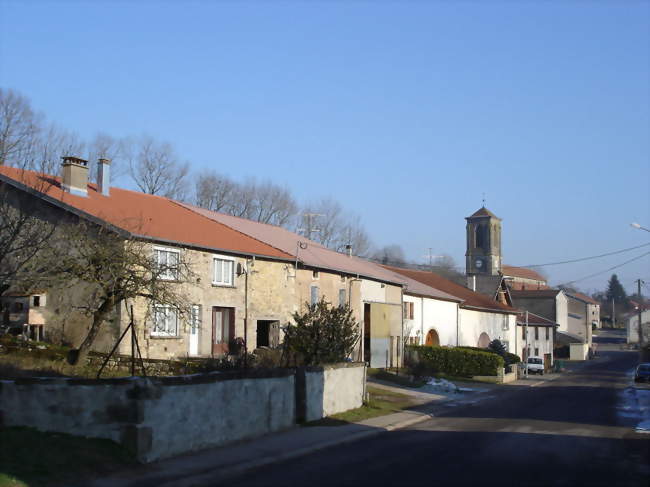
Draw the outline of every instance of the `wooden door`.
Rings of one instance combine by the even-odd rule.
[[[213,307],[212,320],[213,335],[212,342],[212,351],[213,355],[226,354],[229,352],[229,342],[235,338],[235,317],[234,308],[217,307]]]

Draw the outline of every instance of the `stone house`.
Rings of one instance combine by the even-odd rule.
[[[280,250],[202,216],[170,199],[106,186],[109,161],[99,161],[98,185],[87,183],[87,161],[75,158],[64,158],[62,178],[5,167],[0,167],[0,183],[34,201],[35,215],[54,221],[73,221],[77,218],[108,227],[145,243],[155,261],[170,266],[169,286],[180,286],[187,299],[187,313],[141,299],[119,305],[96,342],[96,349],[108,350],[129,322],[128,309],[133,306],[135,323],[143,356],[149,358],[177,358],[187,356],[212,356],[226,353],[232,340],[238,338],[249,340],[256,330],[251,324],[264,320],[268,322],[287,322],[295,308],[295,286],[293,282],[293,257]],[[89,325],[89,317],[79,313],[73,317],[60,311],[68,307],[61,296],[74,296],[81,289],[58,291],[48,290],[48,306],[53,309],[45,328],[45,337],[60,335],[61,341],[77,346],[85,335]],[[176,282],[173,263],[186,261],[193,271],[193,282]],[[45,177],[52,182],[43,191],[38,182]],[[118,351],[130,354],[130,343],[126,341]]]
[[[282,251],[292,257],[292,264],[287,267],[292,276],[291,281],[294,286],[294,297],[292,304],[294,311],[304,310],[306,304],[313,303],[322,298],[333,304],[349,304],[355,318],[361,325],[361,341],[353,359],[369,362],[371,367],[389,367],[401,364],[403,288],[405,279],[375,264],[349,254],[337,252],[286,229],[208,210],[185,204],[185,207],[205,217]]]
[[[187,356],[213,356],[228,353],[231,341],[239,338],[245,342],[248,350],[263,346],[277,346],[282,338],[282,329],[291,319],[293,313],[322,298],[334,304],[348,304],[360,326],[361,339],[353,360],[366,360],[374,367],[396,366],[401,363],[402,324],[402,281],[382,267],[350,255],[338,253],[285,229],[208,211],[165,198],[108,186],[109,161],[99,160],[97,184],[88,184],[87,161],[70,157],[64,159],[61,178],[4,167],[0,168],[0,181],[46,207],[51,220],[79,218],[123,232],[126,236],[146,242],[154,259],[162,266],[170,266],[169,286],[180,286],[186,298],[187,313],[141,299],[120,304],[96,343],[99,350],[108,350],[130,321],[129,310],[133,307],[134,319],[143,356],[150,358],[177,358]],[[63,341],[77,346],[88,329],[89,319],[77,313],[74,320],[53,318],[48,326],[60,333]],[[194,273],[191,282],[178,282],[172,266],[182,261],[188,263]],[[51,182],[42,192],[37,182],[45,177]],[[117,351],[130,354],[130,343],[124,343]],[[58,303],[56,311],[66,307],[56,299],[49,300]],[[73,297],[73,292],[62,293]]]

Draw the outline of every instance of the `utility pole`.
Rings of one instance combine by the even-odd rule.
[[[612,299],[612,327],[615,328],[616,328],[616,324],[615,307],[615,301],[613,297]]]
[[[529,314],[527,310],[525,312],[525,359],[524,357],[525,362],[524,364],[525,366],[524,371],[526,379],[528,376],[528,361],[529,353],[528,336]]]
[[[642,297],[641,296],[641,286],[643,282],[641,279],[637,279],[637,284],[638,286],[637,290],[637,294],[639,298],[638,315],[638,326],[639,348],[641,349],[643,345],[643,337],[642,322],[643,304],[645,304],[641,302]]]

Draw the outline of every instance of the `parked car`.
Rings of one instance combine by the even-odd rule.
[[[526,368],[529,374],[536,373],[543,375],[544,371],[544,360],[540,357],[528,357],[526,364]]]
[[[637,366],[635,372],[634,382],[650,382],[650,363],[642,363]]]

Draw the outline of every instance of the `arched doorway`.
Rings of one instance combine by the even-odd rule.
[[[490,342],[491,341],[489,336],[484,332],[479,336],[478,345],[476,345],[480,348],[486,348],[489,346]]]
[[[427,334],[425,344],[429,346],[439,346],[440,344],[439,337],[437,331],[433,329],[431,329]]]

